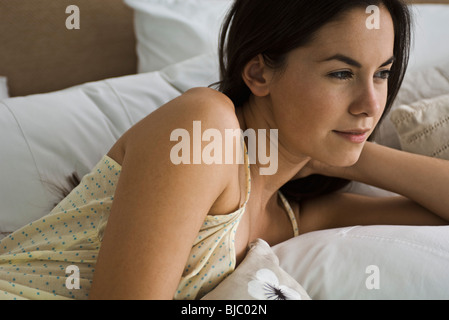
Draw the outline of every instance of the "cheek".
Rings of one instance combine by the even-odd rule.
[[[323,101],[322,97],[306,94],[300,94],[293,103],[285,104],[281,112],[276,115],[276,120],[280,136],[283,140],[291,149],[303,154],[311,155],[316,153],[316,148],[322,148],[324,141],[327,141],[330,130],[334,127],[335,115],[332,111],[331,107],[328,102]],[[307,93],[312,91],[303,91]]]
[[[387,100],[387,88],[385,91],[380,94],[379,103],[380,105],[379,110],[376,116],[375,117],[375,122],[376,126],[378,125],[380,120],[385,113]],[[385,120],[385,117],[384,118]]]
[[[320,82],[315,79],[306,76],[302,77],[298,75],[294,75],[292,76],[286,77],[280,82],[278,84],[276,95],[276,99],[285,112],[285,116],[297,117],[301,116],[301,118],[312,116],[314,113],[321,114],[326,110],[326,97],[323,93],[324,87],[320,86]]]
[[[332,122],[337,114],[337,109],[336,102],[341,101],[341,97],[333,92],[329,92],[328,88],[315,79],[302,79],[298,77],[285,77],[275,92],[272,97],[275,110],[275,117],[279,127],[290,131],[294,130],[299,133],[308,133],[317,131],[327,123]]]

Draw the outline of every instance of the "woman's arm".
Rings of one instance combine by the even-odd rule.
[[[401,151],[376,144],[367,142],[359,160],[354,166],[341,170],[341,177],[371,185],[400,194],[436,214],[445,220],[449,222],[449,161],[424,156]]]
[[[220,130],[238,125],[238,121],[232,118],[234,111],[228,106],[224,106],[220,100],[206,92],[196,90],[188,93],[159,109],[132,128],[126,135],[126,147],[121,173],[95,271],[93,283],[90,294],[90,299],[172,299],[179,282],[194,241],[206,216],[217,199],[222,195],[235,171],[232,165],[173,164],[170,159],[170,151],[175,142],[170,142],[170,133],[175,129],[186,129],[192,138],[192,125],[194,120],[202,119],[203,129],[212,128]]]
[[[301,202],[299,230],[300,234],[318,230],[351,226],[358,225],[425,225],[429,226],[448,225],[448,221],[433,213],[425,208],[403,196],[385,197],[372,197],[348,193],[333,193],[327,195]]]
[[[358,162],[353,166],[344,168],[332,167],[313,161],[297,174],[297,179],[311,174],[320,174],[338,177],[361,182],[394,192],[403,196],[389,197],[371,197],[354,194],[335,193],[327,195],[301,203],[300,222],[300,233],[322,229],[358,225],[388,224],[397,225],[447,225],[449,221],[449,161],[442,160],[400,151],[371,143],[367,143]]]

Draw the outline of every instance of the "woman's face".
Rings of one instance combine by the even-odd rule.
[[[279,131],[279,139],[288,150],[296,155],[304,155],[333,166],[350,166],[357,161],[366,140],[373,131],[384,110],[387,98],[387,83],[393,57],[394,35],[393,23],[390,14],[385,8],[380,7],[380,29],[369,29],[365,23],[370,16],[364,9],[352,9],[337,21],[328,24],[321,28],[312,42],[305,46],[292,51],[288,56],[285,70],[278,75],[275,74],[269,84],[269,97],[271,106],[272,118]]]

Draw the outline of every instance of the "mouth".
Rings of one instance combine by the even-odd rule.
[[[343,131],[333,130],[334,133],[348,141],[354,143],[362,143],[366,141],[369,135],[370,129],[351,129]]]

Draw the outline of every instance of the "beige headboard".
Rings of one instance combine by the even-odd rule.
[[[0,75],[8,77],[9,92],[11,96],[17,96],[54,91],[85,82],[136,73],[137,60],[135,50],[135,39],[133,27],[133,12],[120,0],[0,0]],[[80,29],[67,30],[65,21],[71,14],[66,12],[66,8],[71,5],[78,6],[80,13]],[[414,3],[444,3],[449,4],[449,0],[440,0],[422,1],[408,1]]]
[[[0,0],[0,75],[7,76],[10,96],[18,96],[53,91],[86,82],[104,79],[110,77],[132,74],[136,72],[136,65],[135,42],[132,11],[124,5],[123,0]],[[73,12],[66,13],[66,8],[71,5],[77,5],[80,13],[80,29],[67,29],[66,22]]]

